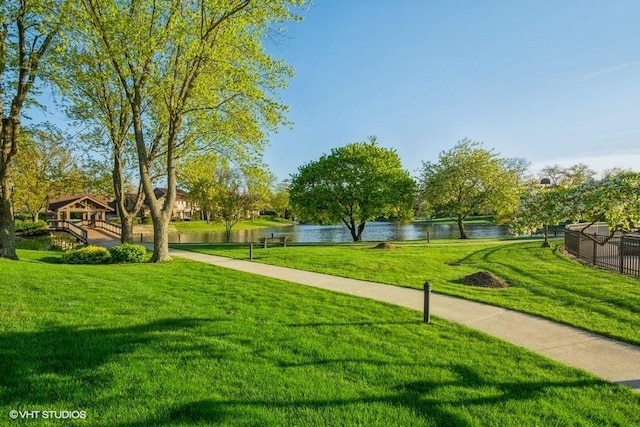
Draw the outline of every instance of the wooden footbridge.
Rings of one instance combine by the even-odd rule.
[[[76,238],[81,244],[98,244],[104,246],[110,246],[120,243],[121,227],[117,224],[101,220],[85,220],[77,222],[62,220],[52,220],[48,222],[50,231],[62,231],[70,234]]]

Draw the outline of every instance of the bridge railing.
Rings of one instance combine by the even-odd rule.
[[[49,228],[53,229],[65,231],[71,234],[84,244],[88,244],[88,234],[87,230],[72,222],[67,221],[63,220],[48,220]]]
[[[113,223],[101,220],[96,220],[94,221],[90,221],[90,223],[94,228],[98,228],[103,229],[114,234],[118,236],[122,236],[122,229],[120,225]]]

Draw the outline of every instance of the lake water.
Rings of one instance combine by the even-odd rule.
[[[291,226],[233,231],[231,241],[241,243],[256,242],[260,237],[275,236],[288,236],[290,241],[304,243],[330,243],[351,242],[352,238],[345,225],[295,225]],[[371,222],[366,225],[363,234],[363,241],[395,241],[426,240],[428,235],[432,239],[459,238],[457,224],[445,224],[429,225],[413,223],[403,224],[384,222]],[[224,232],[176,232],[169,235],[170,243],[220,243],[225,241]],[[482,238],[505,237],[509,235],[508,226],[484,225],[471,224],[465,227],[469,238]],[[152,235],[145,236],[145,241],[152,241]]]

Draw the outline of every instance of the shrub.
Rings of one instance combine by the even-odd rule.
[[[16,238],[15,245],[16,249],[37,250],[48,250],[52,249],[52,244],[50,236],[38,236],[40,237],[22,238]]]
[[[46,221],[40,220],[35,222],[31,220],[17,220],[14,222],[15,232],[26,232],[31,231],[42,230],[47,229],[48,225]]]
[[[136,262],[142,262],[146,254],[146,249],[143,245],[125,243],[120,245],[113,247],[109,249],[112,261],[117,263]]]
[[[61,263],[74,264],[105,264],[111,262],[111,256],[109,251],[107,248],[91,245],[85,247],[68,251],[64,253],[61,259]]]

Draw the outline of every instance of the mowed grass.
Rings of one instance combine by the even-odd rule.
[[[242,220],[233,226],[232,230],[247,230],[252,229],[273,227],[288,226],[293,225],[290,221],[278,218],[257,218],[254,220]],[[186,221],[182,222],[173,222],[171,223],[177,231],[183,232],[198,231],[224,231],[226,227],[222,223],[213,221],[208,223],[205,221]]]
[[[254,249],[254,260],[265,263],[414,288],[422,288],[425,281],[430,281],[435,292],[457,296],[529,313],[629,342],[640,345],[640,280],[626,276],[585,266],[560,254],[558,241],[554,242],[552,249],[540,247],[540,242],[526,242],[490,240],[460,242],[448,240],[419,245],[399,245],[395,250],[372,250],[373,244],[318,246],[292,246]],[[465,276],[483,270],[489,271],[509,282],[510,287],[505,289],[488,289],[464,285],[459,280]],[[179,248],[243,259],[248,259],[248,249],[244,247],[220,245],[216,246],[182,245]]]
[[[160,265],[73,266],[56,264],[59,253],[19,251],[22,261],[0,261],[0,425],[77,426],[180,426],[247,425],[274,426],[361,425],[366,426],[477,425],[604,426],[640,424],[640,396],[626,387],[614,385],[495,339],[436,318],[431,325],[422,325],[420,312],[182,260]],[[86,411],[86,420],[8,420],[9,411]]]

